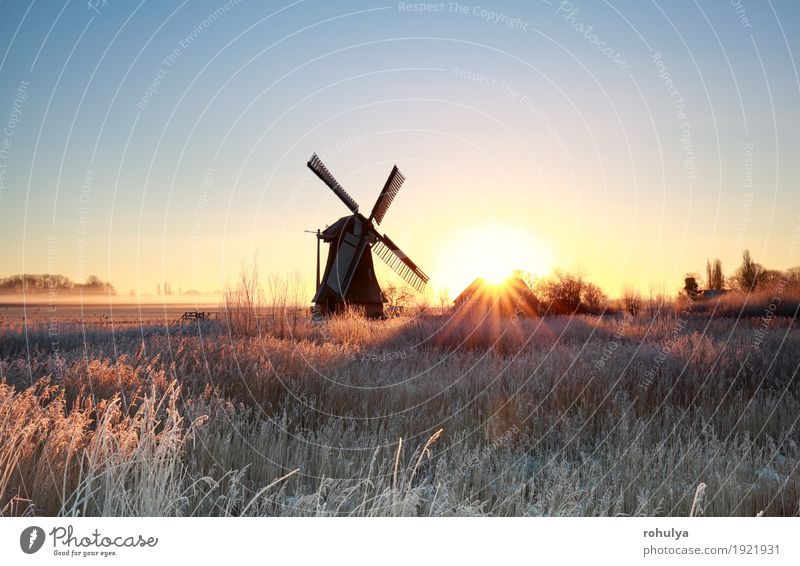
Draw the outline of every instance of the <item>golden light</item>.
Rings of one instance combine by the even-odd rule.
[[[535,274],[543,274],[549,271],[552,265],[552,255],[545,245],[537,239],[534,233],[524,227],[508,224],[488,223],[459,231],[442,243],[436,267],[432,274],[438,287],[450,289],[454,294],[458,293],[478,277],[483,277],[487,283],[494,285],[501,284],[518,269]]]

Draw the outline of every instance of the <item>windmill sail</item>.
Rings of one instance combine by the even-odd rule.
[[[392,269],[405,281],[419,292],[423,291],[429,278],[388,236],[382,234],[377,242],[373,245],[372,250]]]
[[[317,155],[315,152],[306,165],[342,200],[342,201],[353,213],[357,213],[359,206],[351,196],[343,189]]]
[[[386,213],[390,205],[399,191],[405,179],[404,175],[399,170],[395,164],[379,196],[376,201],[369,218],[370,221],[374,219],[377,224],[380,224]]]

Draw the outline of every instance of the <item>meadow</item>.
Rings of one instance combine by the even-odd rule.
[[[208,516],[339,516],[620,516],[800,516],[800,384],[800,335],[792,315],[734,317],[730,308],[686,310],[678,304],[640,311],[511,320],[486,313],[428,309],[383,321],[368,321],[352,313],[316,322],[297,309],[278,309],[272,316],[174,323],[158,320],[115,326],[65,318],[56,322],[3,318],[0,333],[0,515]]]

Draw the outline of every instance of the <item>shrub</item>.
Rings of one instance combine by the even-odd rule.
[[[621,298],[622,308],[632,316],[637,316],[641,313],[643,305],[643,300],[641,294],[631,287],[625,287]]]

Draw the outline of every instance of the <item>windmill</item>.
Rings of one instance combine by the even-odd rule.
[[[317,288],[313,301],[321,314],[329,314],[347,305],[362,307],[368,316],[383,317],[383,295],[375,273],[372,256],[372,251],[411,286],[421,293],[430,278],[387,236],[379,233],[377,229],[405,179],[395,164],[368,217],[361,214],[358,205],[336,180],[317,155],[313,154],[307,165],[339,198],[353,214],[341,218],[317,234],[318,240],[329,244],[329,250],[324,273],[320,281],[318,274]],[[319,253],[317,259],[317,272],[319,275]]]

